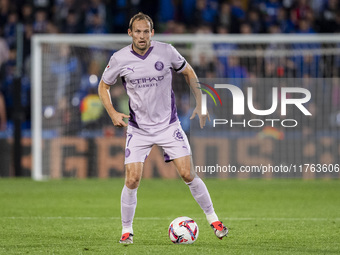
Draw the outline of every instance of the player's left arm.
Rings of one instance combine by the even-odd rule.
[[[201,111],[202,93],[200,89],[199,90],[200,84],[198,78],[195,72],[189,63],[188,62],[185,68],[182,72],[183,76],[184,74],[185,79],[191,90],[194,95],[196,103],[196,106],[194,110],[190,119],[194,118],[197,113],[200,122],[200,126],[202,129],[205,125],[207,117],[210,122],[210,117],[208,111],[206,115],[203,115]]]

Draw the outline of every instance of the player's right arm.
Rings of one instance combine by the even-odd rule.
[[[114,125],[114,126],[119,127],[125,127],[128,125],[124,122],[123,118],[129,118],[129,116],[123,113],[116,111],[112,104],[110,92],[110,85],[106,84],[103,80],[101,80],[98,87],[98,93],[101,100]]]

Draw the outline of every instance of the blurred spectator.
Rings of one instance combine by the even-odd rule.
[[[207,56],[203,51],[199,56],[198,64],[193,66],[194,69],[196,73],[199,78],[213,78],[217,77],[216,74],[216,66],[214,62],[214,58]]]
[[[216,67],[217,77],[226,77],[225,74],[226,67],[228,66],[228,58],[231,53],[238,48],[237,47],[236,45],[232,43],[214,43],[212,47],[213,47],[215,58],[216,56]],[[221,26],[217,28],[219,34],[227,34],[228,32],[226,28]]]
[[[305,54],[303,57],[299,58],[297,56],[296,61],[296,65],[297,71],[296,76],[299,77],[303,77],[307,75],[309,76],[307,77],[314,77],[312,78],[320,77],[319,71],[320,69],[319,63],[320,57],[318,56],[314,56],[311,54]]]
[[[306,0],[298,0],[296,6],[292,11],[292,15],[294,16],[294,19],[298,21],[302,19],[306,19],[307,17],[307,13],[311,11],[311,8],[308,2],[310,1]]]
[[[212,26],[211,26],[207,24],[201,24],[203,25],[197,26],[195,33],[198,34],[212,34],[213,32]]]
[[[79,129],[80,118],[78,108],[75,111],[75,107],[72,107],[72,97],[75,91],[78,91],[79,89],[81,78],[81,64],[78,57],[70,49],[69,45],[60,44],[62,45],[58,45],[59,54],[57,59],[50,59],[49,56],[45,56],[50,62],[48,66],[50,69],[51,76],[49,79],[55,89],[53,92],[54,100],[55,101],[49,100],[48,104],[52,105],[56,105],[56,113],[58,120],[62,125],[60,131],[61,134],[67,135],[71,135],[77,132],[78,127]]]
[[[165,25],[165,27],[163,33],[166,34],[182,34],[186,33],[187,29],[187,28],[184,23],[177,22],[173,20],[169,20]]]
[[[55,34],[59,33],[59,29],[58,28],[55,24],[50,21],[48,21],[46,25],[46,33],[49,34]]]
[[[275,22],[277,21],[278,12],[281,7],[281,2],[280,4],[279,0],[269,0],[264,4],[264,8],[263,10],[265,17],[265,24],[267,28]]]
[[[303,77],[304,75],[308,75],[311,77],[319,77],[319,67],[320,55],[317,54],[313,55],[307,50],[314,49],[320,49],[321,45],[317,43],[293,43],[293,48],[297,50],[303,50],[306,52],[303,54],[297,52],[293,59],[297,71],[296,75],[299,77]],[[309,21],[305,19],[301,19],[299,22],[299,26],[296,32],[299,33],[304,33],[311,34],[315,33],[314,29],[310,25]]]
[[[228,34],[229,33],[229,29],[227,27],[223,26],[218,26],[216,29],[216,33],[219,34]]]
[[[198,26],[207,25],[212,27],[216,19],[217,13],[217,8],[218,6],[217,1],[213,0],[196,0],[196,4],[194,10],[193,16],[192,25],[196,27]]]
[[[191,23],[193,18],[194,8],[191,7],[195,6],[195,4],[196,0],[183,0],[179,2],[182,2],[182,9],[181,13],[183,14],[183,21],[186,23],[184,24],[189,24]]]
[[[89,6],[88,4],[87,9],[85,12],[85,26],[89,29],[99,27],[104,27],[106,26],[105,21],[106,23],[106,7],[102,0],[91,0]]]
[[[311,26],[310,22],[306,19],[301,19],[300,21],[299,19],[298,25],[298,29],[297,27],[296,33],[303,33],[308,34],[315,33],[315,31]]]
[[[5,131],[6,129],[7,123],[6,110],[6,106],[3,94],[2,94],[0,90],[0,131]]]
[[[217,16],[215,24],[215,27],[225,27],[229,32],[232,25],[232,20],[231,7],[229,3],[225,1],[223,1],[220,5],[220,10]]]
[[[0,70],[2,66],[8,59],[9,57],[9,50],[7,42],[1,37],[0,38]],[[1,75],[0,77],[1,79]]]
[[[91,34],[104,34],[108,33],[108,30],[106,26],[105,21],[101,15],[98,14],[100,13],[93,13],[91,17],[91,19],[87,25],[86,29],[86,33]]]
[[[257,10],[253,9],[249,11],[247,17],[247,21],[249,24],[251,28],[251,33],[263,33],[264,31],[264,25],[261,19],[260,18],[259,13]]]
[[[242,3],[240,0],[233,0],[232,2],[231,9],[232,21],[232,25],[230,28],[230,33],[240,33],[240,26],[243,21],[245,21],[246,15],[245,11],[243,10]]]
[[[7,114],[7,118],[8,120],[12,120],[12,111],[14,106],[13,99],[14,92],[13,89],[13,85],[15,76],[16,66],[16,50],[15,48],[11,48],[9,52],[9,56],[7,61],[3,64],[2,69],[2,73],[4,74],[1,82],[2,82],[1,86],[2,88],[1,90],[4,96],[6,106]]]
[[[8,121],[13,121],[14,99],[14,93],[15,95],[14,87],[16,67],[16,48],[11,48],[9,52],[8,59],[1,67],[1,72],[0,79],[1,83],[0,86],[1,90],[0,93],[3,98],[1,98],[4,102],[5,106],[4,108],[6,111],[6,116]],[[21,104],[24,110],[24,117],[25,121],[30,119],[30,80],[28,76],[24,75],[20,78],[21,84],[21,89],[20,94],[21,100]],[[3,125],[5,124],[1,121],[5,119],[0,116],[0,124]],[[2,105],[0,106],[0,111],[2,111]],[[27,121],[27,127],[30,125]]]
[[[9,47],[14,47],[16,44],[16,29],[18,21],[18,16],[16,12],[10,12],[7,17],[7,22],[4,27],[4,35],[6,39],[7,43]]]
[[[276,66],[274,61],[270,60],[268,62],[268,59],[265,63],[264,73],[264,77],[267,78],[271,78],[276,77]]]
[[[28,59],[30,55],[31,47],[31,39],[34,32],[32,23],[26,23],[24,26],[23,46],[23,57],[24,61]]]
[[[78,107],[80,103],[87,94],[90,89],[97,86],[99,81],[100,74],[100,65],[94,60],[92,60],[88,65],[86,72],[82,75],[79,89],[73,96],[72,100],[72,104],[73,106]]]
[[[275,52],[282,51],[286,50],[286,45],[284,45],[280,43],[272,43],[268,45],[267,46],[264,56],[265,56],[265,60],[264,58],[265,63],[264,72],[263,70],[264,77],[270,78],[275,77],[294,77],[295,71],[295,65],[293,61],[284,57],[283,56],[278,58],[279,57],[275,55]],[[276,34],[281,32],[279,25],[278,25],[274,23],[268,28],[268,32],[272,34]]]
[[[116,85],[112,87],[111,92],[112,102],[116,110],[119,111],[128,115],[130,111],[129,101],[129,97],[127,96],[126,91],[123,85],[124,84],[116,84]],[[112,122],[109,119],[110,123]]]
[[[47,18],[47,14],[45,10],[41,9],[38,9],[35,14],[35,18],[33,24],[33,31],[36,33],[45,33],[46,31],[47,24],[48,22]]]
[[[7,21],[7,17],[9,12],[10,12],[10,7],[9,0],[1,0],[0,3],[0,27],[4,27]]]
[[[329,0],[310,0],[309,3],[310,1],[310,6],[312,10],[316,17],[316,18],[320,18],[321,12],[322,12],[324,7],[325,7],[325,3]]]
[[[269,18],[271,21],[275,21],[276,19],[278,10],[281,6],[281,4],[279,0],[267,0],[264,6],[264,10],[265,14],[269,16]]]
[[[165,27],[163,33],[166,34],[173,34],[176,28],[177,23],[173,20],[170,20],[166,22]]]
[[[35,9],[43,10],[45,12],[49,14],[47,15],[52,15],[53,9],[54,0],[31,0]]]
[[[249,1],[249,8],[252,9],[257,9],[262,11],[260,12],[263,12],[265,8],[265,4],[267,0],[251,0],[253,1]]]
[[[290,10],[292,9],[297,0],[282,0],[282,5],[285,9]],[[312,1],[325,1],[323,0],[309,0]]]
[[[225,76],[223,77],[228,77],[230,83],[237,86],[241,88],[242,84],[240,77],[241,78],[246,78],[248,77],[248,73],[245,67],[241,66],[239,57],[238,56],[230,55],[228,59],[228,64],[225,70]]]
[[[306,13],[306,19],[314,30],[315,30],[315,32],[320,30],[320,23],[318,19],[317,21],[314,13],[312,10],[308,10]]]
[[[186,33],[186,27],[184,23],[181,23],[177,22],[174,32],[174,34],[182,34]]]
[[[21,89],[20,93],[21,99],[21,105],[23,109],[23,118],[22,120],[24,121],[23,126],[23,128],[28,129],[32,128],[31,127],[31,83],[30,78],[29,76],[24,74],[21,78]]]
[[[290,33],[295,31],[295,25],[292,21],[292,20],[287,18],[287,12],[285,8],[279,8],[278,11],[277,19],[277,23],[279,27],[281,32],[284,33]],[[270,31],[269,32],[270,34]]]
[[[339,1],[337,0],[328,0],[324,9],[321,14],[321,31],[324,33],[331,33],[336,31],[340,28],[338,28],[339,23],[337,23],[337,17],[339,14]]]
[[[154,24],[156,26],[158,25],[157,22],[160,17],[160,15],[159,10],[160,12],[159,4],[160,6],[160,1],[148,0],[135,0],[131,1],[132,0],[128,1],[130,5],[129,8],[129,14],[130,12],[129,18],[139,12],[147,13],[150,17],[155,17]],[[182,16],[183,15],[181,11],[181,2],[184,0],[172,0],[172,5],[174,6],[175,10],[175,19],[179,21],[183,21]],[[178,16],[180,16],[180,20],[179,18]]]
[[[175,7],[172,0],[160,0],[159,13],[159,21],[162,23],[166,23],[169,21],[175,20]]]
[[[99,121],[102,116],[104,112],[104,108],[98,95],[97,83],[95,85],[88,88],[88,93],[82,100],[80,106],[81,117],[82,127],[86,129],[91,130],[102,128],[102,122]]]
[[[58,105],[61,100],[64,100],[65,96],[69,94],[67,91],[72,91],[76,90],[70,86],[76,86],[76,84],[79,84],[80,78],[80,71],[79,73],[80,64],[78,58],[71,53],[69,45],[59,45],[59,58],[56,60],[51,62],[50,68],[52,73],[55,77],[56,85],[56,91],[55,95],[56,105]],[[71,77],[77,77],[78,79],[74,82]]]
[[[268,28],[268,31],[266,31],[270,34],[277,34],[282,33],[282,32],[279,25],[276,23],[271,24]]]
[[[245,22],[241,24],[240,27],[240,33],[243,34],[250,34],[252,33],[252,29],[250,23]]]
[[[67,24],[67,18],[71,12],[77,18],[79,18],[80,12],[84,11],[83,10],[76,1],[77,0],[63,0],[61,1],[56,1],[54,8],[55,10],[55,14],[54,21],[58,26],[62,28],[62,31],[65,27],[66,22]]]
[[[335,111],[339,111],[340,109],[340,82],[338,77],[334,78],[332,78],[332,93],[331,91],[332,99],[332,110]]]
[[[110,11],[113,18],[107,19],[108,25],[114,33],[126,33],[130,18],[134,15],[140,11],[140,9],[141,5],[140,0],[129,1],[123,0],[116,0],[118,1],[113,1],[113,3],[108,4],[108,6],[107,10]],[[153,21],[156,22],[156,19]]]
[[[28,4],[24,4],[21,9],[21,22],[24,24],[29,24],[33,23],[34,19],[33,13],[33,9],[32,5]]]
[[[190,133],[190,119],[192,112],[192,110],[190,106],[190,98],[188,95],[184,95],[180,98],[179,99],[177,104],[178,106],[178,117],[181,123],[181,125],[185,133],[188,134]]]
[[[255,68],[257,68],[258,61],[256,56],[252,55],[242,55],[244,56],[240,56],[239,61],[241,66],[247,66]],[[252,31],[251,24],[246,22],[243,22],[240,27],[240,31],[242,35],[252,34]],[[251,44],[241,44],[239,45],[238,46],[238,50],[244,50],[245,52],[250,51],[251,51],[255,52],[258,46],[259,45]]]
[[[204,54],[206,62],[210,62],[214,56],[214,53],[212,44],[208,42],[201,41],[201,42],[194,45],[192,49],[192,59],[191,61],[194,66],[199,66],[200,64],[201,58],[201,54]],[[198,27],[196,31],[197,34],[212,34],[212,27],[207,25],[203,25],[199,27]]]
[[[73,34],[81,33],[82,32],[82,28],[79,21],[80,18],[76,11],[71,9],[68,13],[65,20],[64,19],[61,25],[61,29],[64,33]]]

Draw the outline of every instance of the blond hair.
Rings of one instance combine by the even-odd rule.
[[[130,20],[129,25],[129,29],[132,30],[133,23],[137,20],[137,21],[142,20],[144,20],[150,23],[151,31],[153,28],[153,22],[151,18],[147,15],[141,12],[139,12],[139,13],[133,16]]]

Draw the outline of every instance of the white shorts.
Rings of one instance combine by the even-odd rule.
[[[186,156],[191,155],[191,151],[189,143],[186,135],[182,129],[179,122],[175,122],[163,130],[154,134],[146,133],[139,129],[133,127],[129,125],[127,131],[126,137],[125,156],[125,164],[137,162],[144,162],[151,150],[153,145],[158,145],[163,149],[164,153],[164,158],[165,162],[169,162],[174,159]]]

